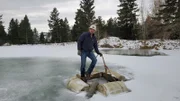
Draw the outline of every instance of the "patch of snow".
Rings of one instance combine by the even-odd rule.
[[[120,39],[117,37],[106,37],[108,38],[101,39],[99,42],[99,46],[101,47],[103,45],[107,44],[115,48],[118,46],[119,47],[123,49],[140,49],[141,46],[145,46],[143,44],[143,40],[128,40]],[[146,40],[146,45],[149,47],[157,46],[158,49],[163,50],[163,49],[167,50],[180,49],[180,40],[165,40],[163,41],[159,39],[154,39],[150,40]]]

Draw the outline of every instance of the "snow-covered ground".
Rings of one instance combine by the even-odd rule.
[[[82,100],[99,101],[155,101],[180,101],[180,79],[177,77],[180,77],[180,61],[179,63],[180,55],[180,50],[159,50],[169,55],[167,56],[141,57],[133,56],[112,55],[104,54],[104,56],[106,63],[109,68],[117,71],[127,76],[132,76],[133,80],[125,82],[128,88],[132,90],[132,92],[115,95],[111,95],[106,97],[99,93],[95,94],[91,99],[84,99]],[[75,61],[80,62],[80,58],[77,54],[77,48],[76,43],[72,43],[68,44],[60,45],[62,44],[42,45],[34,45],[10,46],[6,46],[0,47],[0,59],[5,61],[5,59],[12,58],[19,59],[24,57],[33,59],[38,57],[45,58],[62,58],[69,59],[70,63],[66,63],[70,65],[72,61]],[[52,97],[55,96],[56,101],[65,101],[68,97],[67,93],[68,89],[63,89],[59,95],[52,95]],[[83,92],[79,94],[69,93],[69,96],[74,95],[78,97],[73,99],[68,99],[71,101],[80,101],[79,98],[84,98],[85,94]],[[13,84],[8,88],[0,88],[0,94],[6,93],[6,90],[15,88],[17,84]],[[101,57],[97,57],[98,61],[97,65],[102,67],[103,63]],[[128,46],[136,47],[135,45],[128,41],[129,45],[124,47],[130,47]],[[4,64],[3,61],[0,61],[0,70],[2,69]],[[0,101],[14,101],[12,100],[4,99],[0,98]],[[33,69],[38,70],[44,67],[39,68],[34,65]],[[78,70],[67,68],[67,70],[72,71],[79,71]],[[4,79],[0,83],[0,87],[5,83]],[[37,87],[27,88],[31,90],[35,89],[39,89]],[[24,91],[20,87],[17,91]],[[48,71],[42,70],[40,74]],[[78,72],[74,72],[75,73],[68,76],[74,75]],[[25,86],[27,82],[24,82],[25,84],[21,86]],[[125,67],[123,69],[117,67]],[[26,92],[27,94],[34,92]],[[43,101],[51,101],[46,99]],[[56,91],[60,88],[55,88]],[[46,64],[40,63],[44,66]],[[61,72],[57,70],[56,73]],[[38,72],[32,71],[36,74]],[[4,78],[1,76],[0,80]],[[47,60],[43,62],[49,62]],[[36,83],[34,86],[38,86]],[[87,62],[90,63],[89,59]],[[6,75],[11,75],[10,73]],[[37,94],[38,92],[34,93]],[[51,90],[51,88],[48,89]],[[44,91],[46,90],[41,90]]]
[[[120,39],[116,37],[109,37],[105,38],[99,41],[99,46],[106,45],[104,44],[109,44],[110,46],[115,48],[116,47],[124,49],[140,49],[140,47],[144,46],[143,42],[145,41],[141,40],[126,40]],[[166,50],[180,49],[180,40],[166,40],[155,39],[151,40],[146,40],[146,46],[150,47],[157,46],[153,48],[157,48],[159,50],[163,49]]]

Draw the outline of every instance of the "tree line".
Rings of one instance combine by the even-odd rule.
[[[101,16],[95,17],[94,4],[94,0],[80,0],[80,7],[75,13],[75,22],[71,29],[67,18],[60,18],[59,15],[60,13],[57,8],[53,8],[53,9],[50,13],[49,19],[47,20],[49,28],[49,32],[43,32],[39,33],[36,28],[32,29],[31,24],[29,20],[27,15],[25,15],[24,19],[19,22],[18,19],[12,18],[9,24],[8,30],[6,33],[2,21],[3,15],[0,15],[0,45],[7,42],[11,44],[28,44],[51,43],[59,43],[64,42],[77,41],[79,36],[83,32],[88,31],[88,27],[92,24],[96,24],[97,28],[96,35],[98,39],[100,39],[109,36],[114,36],[118,37],[122,39],[134,40],[139,39],[151,39],[155,38],[166,39],[180,39],[180,28],[179,30],[180,22],[180,0],[154,0],[154,5],[150,14],[148,12],[148,16],[144,18],[143,13],[144,15],[143,8],[143,2],[141,5],[141,11],[138,7],[136,0],[119,0],[119,3],[117,11],[117,17],[113,18],[109,18],[107,21],[103,20]],[[142,16],[142,20],[138,22],[138,16],[139,18],[138,12]]]

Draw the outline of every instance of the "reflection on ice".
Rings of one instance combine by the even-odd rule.
[[[105,54],[120,55],[135,56],[151,56],[162,55],[163,56],[167,54],[156,51],[153,51],[145,49],[130,49],[132,50],[124,49],[102,49],[101,51]]]

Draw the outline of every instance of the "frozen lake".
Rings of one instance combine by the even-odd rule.
[[[65,80],[66,79],[71,76],[79,72],[78,70],[79,68],[79,62],[77,61],[71,61],[67,59],[55,58],[56,59],[50,58],[10,58],[12,59],[5,58],[1,58],[0,61],[0,101],[73,101],[76,99],[80,101],[81,101],[85,100],[81,97],[78,97],[68,90],[66,89]]]
[[[73,60],[68,58],[15,58],[0,58],[0,101],[81,101],[88,100],[83,96],[79,96],[76,94],[66,89],[66,85],[65,81],[70,77],[80,72],[79,71],[80,61],[76,59]],[[124,69],[126,68],[124,67],[117,67],[117,66],[113,69],[118,70],[119,70],[123,73],[127,74],[128,76],[133,75],[130,73],[128,74]],[[96,67],[100,70],[104,70],[103,66]],[[88,66],[90,62],[87,62],[87,66]],[[111,67],[114,65],[110,65]]]
[[[80,63],[80,58],[77,54],[77,44],[69,44],[64,46],[60,45],[52,44],[54,45],[33,45],[11,46],[6,46],[0,47],[0,101],[85,101],[89,100],[85,98],[85,93],[76,94],[67,89],[66,88],[65,81],[69,78],[79,73]],[[123,101],[132,101],[135,99],[138,101],[179,101],[180,97],[180,80],[176,78],[180,76],[180,61],[179,63],[180,51],[178,50],[160,50],[157,52],[162,52],[168,55],[166,56],[162,56],[160,55],[151,57],[143,56],[130,56],[114,54],[113,50],[111,54],[103,54],[107,65],[111,70],[114,70],[119,73],[132,80],[125,82],[128,88],[132,90],[132,92],[124,94],[112,95],[105,97],[98,92],[88,101],[119,101],[119,99]],[[102,58],[98,56],[97,67],[99,71],[104,70]],[[91,64],[88,58],[87,60],[87,64]]]

